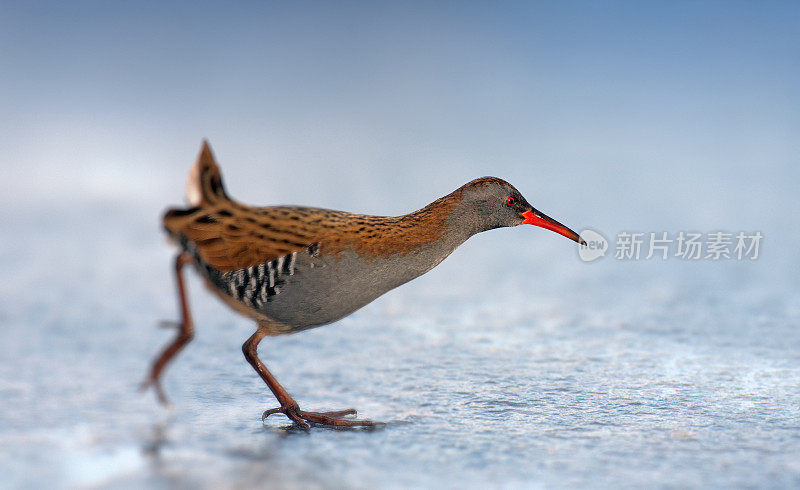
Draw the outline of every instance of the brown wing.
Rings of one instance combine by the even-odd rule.
[[[187,196],[192,207],[188,209],[171,209],[164,215],[163,223],[168,232],[180,242],[193,245],[200,260],[222,273],[268,262],[316,244],[321,254],[337,254],[348,247],[366,255],[382,255],[405,252],[423,246],[439,238],[446,228],[449,215],[460,195],[460,189],[411,214],[397,217],[369,216],[316,208],[282,206],[259,208],[243,205],[229,198],[224,187],[221,174],[208,143],[204,142],[198,159],[190,171]],[[479,179],[466,186],[481,183],[484,179]]]
[[[341,246],[342,238],[331,230],[341,229],[347,213],[310,208],[294,207],[274,207],[258,208],[243,205],[230,199],[225,191],[220,170],[208,143],[204,141],[199,155],[190,172],[187,191],[187,197],[192,207],[188,209],[174,209],[167,211],[163,220],[165,228],[178,241],[191,243],[196,250],[200,260],[222,272],[243,268],[267,262],[325,241],[326,250],[336,252]]]
[[[277,258],[306,248],[325,239],[324,227],[314,227],[303,208],[254,208],[227,201],[208,207],[168,211],[164,218],[164,226],[175,238],[184,239],[194,244],[201,261],[223,272],[243,268],[273,260]]]

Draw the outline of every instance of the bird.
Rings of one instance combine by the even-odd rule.
[[[382,423],[349,417],[357,415],[356,409],[322,412],[304,411],[258,357],[258,346],[264,337],[291,334],[335,322],[363,307],[385,293],[431,270],[474,234],[496,228],[530,224],[553,231],[585,246],[578,234],[534,208],[515,187],[500,178],[486,177],[475,179],[418,210],[401,216],[376,216],[301,206],[254,207],[229,198],[209,142],[204,139],[199,156],[190,170],[187,186],[188,207],[168,208],[161,221],[168,236],[180,248],[173,262],[181,317],[177,335],[153,361],[141,389],[153,388],[161,404],[170,404],[160,381],[165,367],[193,338],[194,328],[182,270],[192,264],[210,290],[235,311],[256,322],[256,331],[242,345],[244,357],[267,385],[280,406],[264,411],[262,421],[272,414],[282,413],[300,428],[308,430],[312,425],[342,427],[372,427]]]

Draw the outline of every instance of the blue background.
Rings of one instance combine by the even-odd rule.
[[[0,394],[6,402],[0,414],[0,485],[235,486],[430,486],[499,484],[509,486],[797,486],[800,476],[797,433],[800,372],[797,198],[800,170],[800,6],[795,2],[609,2],[298,3],[280,2],[5,2],[0,5],[0,200],[5,217],[0,260],[5,279],[0,286]],[[182,202],[186,175],[204,137],[211,139],[231,195],[252,204],[304,204],[383,215],[408,213],[482,174],[507,178],[538,208],[576,230],[594,228],[613,242],[619,232],[762,232],[758,261],[601,260],[586,265],[563,237],[537,229],[504,229],[476,236],[434,271],[332,327],[264,342],[262,354],[297,398],[311,406],[354,404],[367,416],[391,422],[382,433],[285,433],[276,419],[263,428],[258,414],[273,403],[237,350],[253,326],[230,313],[190,279],[199,337],[167,372],[167,388],[177,404],[170,417],[134,390],[150,358],[171,334],[154,328],[158,320],[176,316],[170,263],[173,250],[163,243],[158,217],[165,207]]]

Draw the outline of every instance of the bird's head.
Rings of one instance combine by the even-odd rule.
[[[465,222],[474,233],[501,227],[507,227],[525,224],[530,224],[551,230],[581,244],[585,243],[578,234],[562,224],[537,210],[523,197],[519,191],[506,181],[493,177],[484,177],[472,181],[461,187],[458,191],[462,196],[456,210],[456,220]]]

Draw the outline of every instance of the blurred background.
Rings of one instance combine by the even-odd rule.
[[[800,481],[797,423],[800,410],[800,289],[796,191],[800,182],[800,5],[794,2],[477,2],[443,3],[279,2],[45,2],[0,3],[0,166],[5,229],[0,245],[0,398],[0,486],[232,486],[324,487],[501,485],[506,486],[796,486]],[[565,238],[539,229],[502,229],[476,236],[431,273],[391,293],[336,325],[262,343],[261,354],[289,390],[310,409],[356,405],[365,417],[389,421],[385,431],[294,433],[276,418],[263,427],[258,415],[274,403],[238,351],[253,327],[212,298],[193,275],[190,283],[199,336],[166,372],[166,386],[177,406],[168,413],[135,391],[150,359],[173,333],[155,328],[160,320],[176,318],[171,249],[160,230],[160,213],[183,202],[185,179],[204,138],[211,140],[231,196],[251,204],[304,204],[385,216],[413,211],[478,176],[494,175],[512,182],[536,207],[575,230],[596,229],[612,242],[609,257],[585,264]],[[614,260],[613,247],[618,232],[762,232],[758,260]]]

